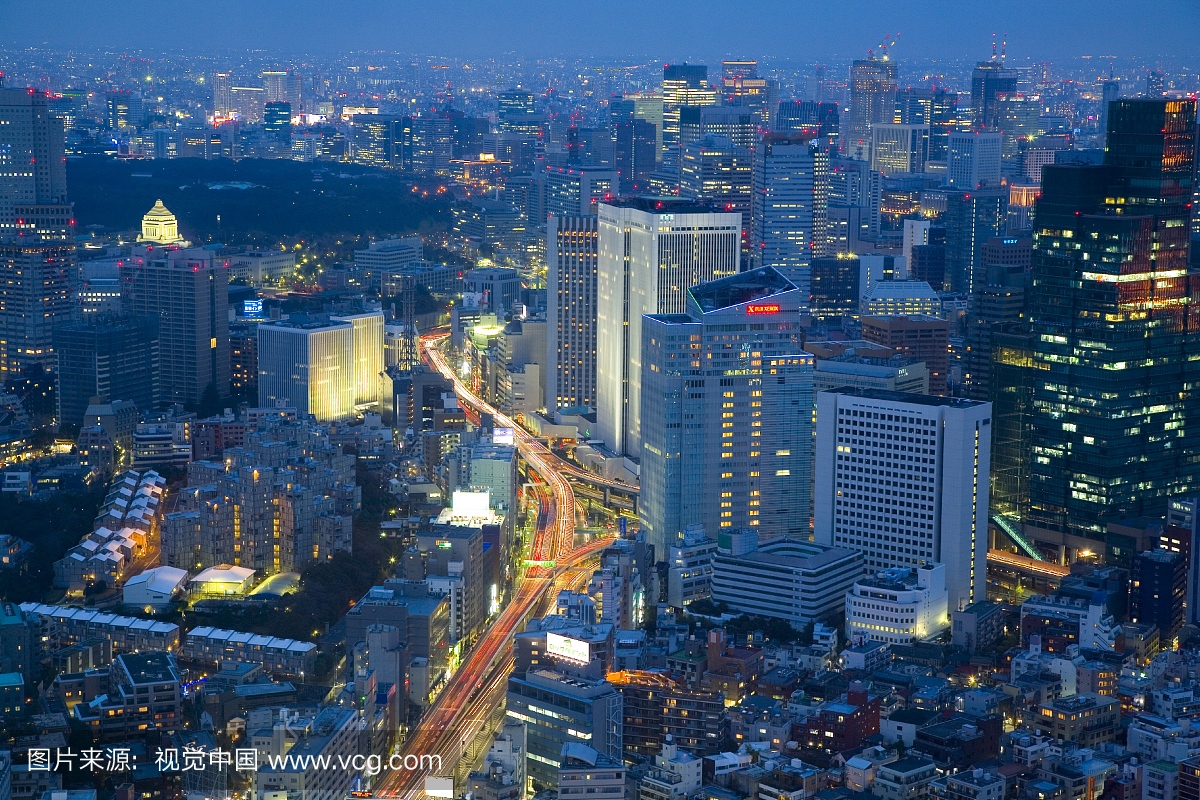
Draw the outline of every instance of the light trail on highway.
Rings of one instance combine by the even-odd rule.
[[[448,774],[499,704],[513,663],[513,637],[554,589],[577,584],[587,572],[578,570],[612,542],[609,538],[597,539],[575,549],[575,502],[571,486],[560,473],[560,460],[504,414],[481,400],[456,376],[438,346],[446,335],[423,337],[421,343],[427,361],[453,383],[461,403],[476,413],[490,413],[497,426],[513,428],[515,444],[522,456],[544,484],[535,489],[539,506],[538,523],[531,550],[531,560],[544,563],[529,566],[510,601],[470,652],[403,745],[400,755],[440,756]],[[424,797],[424,778],[432,776],[421,771],[391,772],[371,794],[381,797]]]

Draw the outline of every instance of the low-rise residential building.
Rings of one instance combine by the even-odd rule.
[[[1002,775],[980,768],[975,768],[935,779],[931,784],[931,794],[940,800],[1003,800],[1006,792],[1006,780]]]
[[[671,546],[668,561],[668,605],[675,608],[681,608],[692,601],[711,597],[712,560],[718,549],[716,541],[706,537],[703,528],[691,528],[685,531],[682,546]]]
[[[181,657],[188,660],[210,664],[219,664],[224,661],[238,661],[260,665],[269,673],[290,676],[312,675],[317,653],[316,645],[307,642],[202,626],[188,632],[181,649]]]
[[[915,757],[908,757],[881,766],[878,770],[871,788],[871,793],[880,800],[922,800],[930,795],[930,785],[938,773],[936,765],[932,761]]]
[[[1103,743],[1115,741],[1120,731],[1120,701],[1116,698],[1087,693],[1058,699],[1040,707],[1034,722],[1036,729],[1060,741],[1072,742],[1081,747],[1094,747]]]
[[[73,709],[75,719],[88,730],[96,741],[120,741],[149,730],[173,732],[183,729],[183,719],[181,679],[172,655],[160,652],[126,653],[117,656],[109,667],[106,678],[97,682],[94,693],[86,674],[73,676],[59,676],[62,685],[76,679],[86,687]]]
[[[567,742],[561,749],[557,780],[558,797],[562,800],[625,800],[626,769],[620,760],[599,752],[590,746],[581,743]]]
[[[991,645],[1003,635],[1005,627],[1005,616],[1000,605],[989,601],[978,601],[961,610],[952,612],[952,641],[955,646],[961,647],[973,654]]]
[[[25,603],[20,606],[21,610],[36,628],[37,641],[43,650],[51,652],[95,639],[103,639],[109,642],[113,653],[158,651],[175,652],[179,650],[181,638],[179,626],[173,623],[109,614],[90,609],[55,606],[36,603]]]
[[[358,776],[353,769],[332,769],[322,765],[321,760],[324,756],[336,764],[338,756],[349,758],[359,753],[362,725],[357,710],[340,707],[325,707],[312,717],[291,718],[277,722],[275,728],[286,727],[286,732],[268,731],[268,740],[285,741],[292,746],[275,754],[269,746],[259,747],[261,737],[256,735],[253,741],[262,762],[266,755],[291,755],[289,762],[279,767],[263,762],[255,773],[254,782],[258,797],[277,796],[270,793],[282,793],[288,798],[334,798],[348,795]]]

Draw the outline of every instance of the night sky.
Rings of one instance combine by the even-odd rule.
[[[1008,32],[1010,58],[1054,59],[1084,55],[1192,60],[1200,48],[1200,3],[1195,0],[963,0],[692,0],[604,0],[597,2],[530,0],[245,0],[161,0],[132,4],[93,0],[0,0],[0,45],[50,45],[205,52],[252,49],[291,53],[326,53],[373,49],[472,58],[491,56],[713,58],[736,55],[785,58],[860,57],[887,33],[902,33],[896,58],[975,58],[989,53],[992,32]]]

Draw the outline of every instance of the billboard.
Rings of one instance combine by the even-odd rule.
[[[498,427],[493,429],[493,443],[497,444],[514,445],[514,428],[502,428]]]
[[[547,654],[585,665],[590,663],[590,647],[587,642],[567,637],[551,632],[547,632],[546,650]]]

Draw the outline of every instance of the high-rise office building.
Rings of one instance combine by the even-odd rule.
[[[655,163],[661,163],[663,144],[663,96],[657,92],[649,93],[630,93],[619,97],[614,97],[610,102],[610,113],[614,124],[640,120],[655,126]]]
[[[991,400],[989,389],[992,360],[992,337],[995,332],[1009,330],[1012,324],[1020,322],[1024,317],[1027,281],[1032,249],[1031,239],[1016,237],[993,237],[984,243],[980,258],[981,264],[980,275],[970,299],[967,336],[968,351],[965,361],[964,380],[969,398],[980,400]]]
[[[680,196],[705,200],[717,208],[740,213],[743,218],[743,229],[748,230],[751,211],[753,160],[751,149],[737,146],[730,138],[708,133],[699,140],[686,144],[681,155]]]
[[[285,99],[290,105],[293,112],[299,114],[305,112],[305,103],[304,81],[303,76],[299,73],[293,70],[289,70],[287,75],[286,84],[286,95]]]
[[[284,70],[265,70],[260,73],[266,95],[265,103],[288,102],[288,73]]]
[[[1043,169],[1042,194],[1036,206],[1029,313],[1036,349],[1032,359],[1038,375],[1034,391],[1033,439],[1035,444],[1030,491],[1030,520],[1038,527],[1100,539],[1109,521],[1138,516],[1160,515],[1169,497],[1196,493],[1200,469],[1200,405],[1194,397],[1200,363],[1194,359],[1196,284],[1188,274],[1189,220],[1196,144],[1196,102],[1189,100],[1117,100],[1109,105],[1107,148],[1103,165],[1053,165]]]
[[[49,99],[43,94],[30,89],[0,89],[0,203],[0,237],[16,233],[16,206],[29,207],[63,205],[67,203],[67,187],[65,161],[65,134],[61,121],[51,113]]]
[[[291,126],[292,108],[289,102],[283,101],[265,103],[263,126],[265,132],[277,138],[284,139],[289,139],[291,134]]]
[[[948,135],[947,168],[946,185],[962,191],[972,191],[978,188],[988,186],[994,187],[1000,185],[1002,160],[1002,136],[999,132],[955,131]]]
[[[584,166],[561,167],[547,166],[545,176],[545,211],[547,216],[557,215],[570,216],[595,214],[598,202],[612,202],[620,193],[618,172],[612,168]]]
[[[897,173],[919,173],[924,171],[929,149],[929,126],[924,124],[879,123],[871,126],[870,169],[884,174]]]
[[[72,206],[68,203],[65,164],[65,136],[61,119],[52,114],[47,96],[34,90],[0,89],[0,377],[15,374],[33,365],[54,368],[52,329],[69,319],[73,306],[72,282],[75,264],[74,223]]]
[[[992,513],[1023,520],[1028,513],[1033,452],[1032,431],[1033,393],[1038,371],[1033,364],[1034,341],[1025,322],[993,326],[990,337],[991,370],[988,380],[988,396],[993,405],[991,491],[989,502]]]
[[[616,204],[600,203],[598,215],[597,306],[597,425],[599,436],[612,451],[638,458],[641,454],[640,422],[642,333],[640,320],[643,313],[684,313],[687,288],[739,272],[741,215],[730,212],[717,212],[694,202],[639,197]]]
[[[853,316],[858,313],[860,298],[861,265],[859,258],[848,253],[840,253],[812,259],[810,275],[811,301],[810,311],[814,317],[821,318]]]
[[[64,325],[54,330],[54,346],[57,362],[57,390],[58,418],[61,424],[73,423],[82,426],[87,406],[98,396],[104,402],[123,400],[135,403],[138,409],[151,409],[158,403],[158,320],[152,317],[132,318],[99,317],[80,323]]]
[[[946,229],[945,252],[945,270],[947,279],[953,292],[970,294],[987,282],[981,255],[985,244],[994,237],[1002,237],[1007,230],[1008,189],[996,188],[949,194],[946,199],[945,223]]]
[[[1164,77],[1161,70],[1148,70],[1146,80],[1146,97],[1153,99],[1162,97],[1164,93]]]
[[[758,118],[750,111],[740,108],[718,107],[685,107],[680,110],[680,126],[679,145],[681,149],[691,142],[697,141],[708,135],[715,135],[729,138],[736,146],[752,149],[756,146],[759,138]]]
[[[106,123],[109,130],[122,131],[141,127],[144,122],[144,103],[141,96],[127,90],[106,92],[105,97]]]
[[[984,62],[979,62],[972,72],[971,95],[971,109],[972,113],[971,126],[976,132],[997,127],[1000,96],[1017,92],[1018,74],[1017,70],[1006,67],[1003,60],[993,60]]]
[[[817,394],[814,509],[816,543],[860,550],[870,571],[935,563],[945,564],[948,601],[954,611],[985,597],[991,405],[974,401],[869,389],[824,391]]]
[[[411,168],[414,173],[424,175],[449,175],[454,136],[450,120],[440,117],[423,117],[412,120],[412,155]]]
[[[648,314],[642,318],[642,465],[639,513],[646,540],[660,554],[682,544],[685,528],[701,524],[707,531],[758,526],[761,537],[807,538],[809,532],[811,471],[810,457],[813,357],[802,350],[800,318],[808,301],[780,272],[768,266],[690,288],[684,314]]]
[[[547,222],[546,258],[547,262],[547,321],[548,325],[546,367],[547,373],[545,407],[549,412],[563,408],[596,407],[597,301],[597,278],[598,236],[596,215],[581,216],[553,216]]]
[[[53,328],[70,320],[74,306],[71,289],[75,259],[75,246],[73,242],[48,240],[42,237],[18,235],[0,243],[0,376],[12,377],[33,366],[54,369]],[[20,226],[24,219],[19,218],[14,221]]]
[[[384,339],[385,317],[381,311],[367,311],[360,313],[333,315],[330,320],[350,323],[352,327],[353,347],[353,361],[350,365],[355,405],[360,407],[374,405],[380,401],[380,379],[384,372]]]
[[[843,150],[852,156],[863,159],[867,158],[871,140],[871,126],[881,123],[891,123],[894,117],[897,87],[897,77],[896,66],[885,56],[881,59],[873,58],[853,61],[850,71],[850,103],[848,111],[847,129],[841,138]]]
[[[215,71],[212,76],[212,93],[213,97],[212,108],[214,117],[219,118],[227,117],[233,110],[233,100],[231,92],[232,84],[232,74],[226,71]]]
[[[707,66],[701,65],[684,64],[664,65],[662,85],[663,117],[662,136],[662,171],[673,178],[678,174],[680,150],[680,113],[682,108],[714,106],[718,104],[720,94],[708,84]]]
[[[830,152],[836,152],[838,148],[840,121],[840,113],[837,103],[792,100],[779,103],[774,126],[776,132],[790,134],[801,134],[819,138],[824,149]]]
[[[542,119],[536,114],[534,94],[521,88],[499,92],[497,101],[498,105],[498,128],[500,132],[509,132],[530,135],[538,135],[541,131]]]
[[[145,247],[121,265],[122,306],[126,314],[157,317],[159,325],[159,390],[162,401],[172,403],[198,403],[210,385],[223,398],[229,387],[228,303],[228,262],[216,262],[211,251],[199,249],[162,249]]]
[[[637,118],[614,122],[614,130],[615,168],[618,173],[622,192],[629,194],[636,193],[637,189],[644,186],[655,169],[659,155],[658,132],[654,124]]]
[[[1172,642],[1185,621],[1186,590],[1188,581],[1188,557],[1182,552],[1174,552],[1160,547],[1137,554],[1134,558],[1130,574],[1129,597],[1129,616],[1131,622],[1156,626],[1163,640]]]
[[[1002,135],[1002,158],[1005,163],[1017,163],[1019,159],[1025,155],[1024,148],[1039,134],[1039,119],[1043,112],[1044,106],[1041,96],[1017,92],[999,97],[997,105],[997,120],[996,127]]]
[[[864,340],[885,346],[904,358],[923,361],[928,368],[930,393],[936,395],[946,394],[949,361],[948,352],[948,340],[949,324],[946,320],[926,315],[866,317],[862,317],[862,335]]]
[[[774,266],[800,290],[803,297],[810,295],[810,267],[812,258],[825,255],[829,185],[829,157],[810,141],[803,138],[772,135],[764,139],[755,154],[750,239],[750,261],[755,266]]]
[[[750,110],[756,117],[758,127],[764,130],[772,130],[778,103],[778,86],[776,81],[758,76],[758,61],[750,60],[724,60],[722,64],[722,101],[725,106],[740,107]]]

